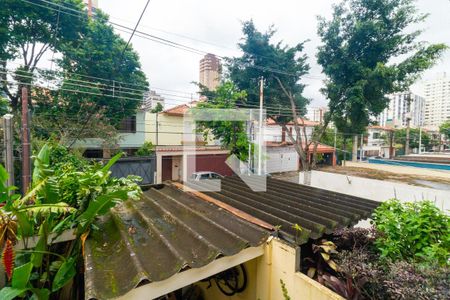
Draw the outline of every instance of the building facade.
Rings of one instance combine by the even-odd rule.
[[[411,127],[418,127],[423,126],[424,122],[425,108],[425,98],[411,92],[407,92],[403,93],[397,93],[388,96],[390,100],[387,108],[382,112],[378,118],[379,125],[385,127],[385,126],[399,128],[406,127],[409,118]]]
[[[312,121],[322,123],[324,120],[325,112],[326,114],[329,110],[328,107],[311,107],[313,108],[308,108],[307,118]]]
[[[155,92],[157,91],[149,90],[151,91],[145,93],[144,95],[143,108],[144,111],[151,111],[151,110],[156,108],[159,102],[160,105],[161,103],[163,110],[165,107],[165,98],[160,95]]]
[[[427,81],[424,84],[424,93],[426,101],[425,110],[425,114],[424,125],[427,129],[436,131],[442,123],[450,119],[450,78],[444,73],[433,80]]]
[[[213,54],[206,54],[200,61],[200,74],[199,81],[202,85],[207,87],[210,90],[215,90],[220,82],[221,64],[219,59]]]

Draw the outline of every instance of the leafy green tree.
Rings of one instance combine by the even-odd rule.
[[[9,113],[10,109],[9,105],[9,101],[6,99],[0,96],[0,116],[2,116],[8,113]]]
[[[444,44],[429,45],[416,41],[422,30],[410,30],[409,27],[423,21],[427,15],[418,13],[413,0],[344,0],[341,4],[334,6],[333,18],[328,21],[323,18],[319,18],[318,33],[323,43],[319,48],[317,59],[328,78],[323,93],[329,100],[329,111],[333,121],[341,132],[361,133],[369,123],[371,117],[379,115],[386,107],[389,101],[386,95],[391,93],[405,90],[419,77],[422,72],[432,66],[447,48]]]
[[[61,52],[65,44],[69,43],[74,47],[79,47],[88,20],[87,15],[82,13],[84,5],[82,0],[56,0],[51,4],[43,2],[38,5],[22,1],[10,0],[2,0],[2,8],[0,12],[0,77],[2,81],[1,86],[3,91],[8,97],[14,110],[18,109],[20,95],[22,86],[26,86],[32,82],[36,73],[38,64],[47,52]],[[68,7],[80,13],[80,15],[67,14],[66,10],[62,9],[58,12],[59,5]],[[8,69],[8,62],[12,61],[21,62],[20,66],[13,70]],[[8,80],[8,74],[15,79],[11,84]]]
[[[409,146],[414,149],[418,149],[419,147],[419,138],[420,134],[419,129],[414,128],[410,128]],[[397,129],[394,133],[394,139],[396,143],[401,145],[404,149],[406,145],[406,137],[407,131],[406,127],[398,130]],[[424,146],[426,149],[430,146],[431,138],[430,136],[426,131],[422,130],[421,139],[421,143],[423,148]]]
[[[210,133],[217,139],[218,139],[225,148],[229,149],[231,154],[235,154],[240,160],[244,161],[248,160],[249,145],[250,141],[247,135],[244,122],[240,121],[199,121],[197,124],[198,131],[203,133],[206,139]],[[197,108],[202,109],[232,109],[236,108],[238,103],[244,103],[247,95],[246,91],[241,91],[230,81],[226,81],[217,87],[215,91],[207,91],[210,98],[203,102],[198,103]]]
[[[444,135],[444,137],[448,140],[450,140],[450,120],[447,121],[440,125],[439,130],[440,133]]]
[[[20,1],[7,0],[5,4],[10,17],[4,18],[3,6],[0,15],[1,25],[10,28],[7,36],[3,35],[0,40],[5,46],[0,53],[2,78],[2,88],[10,100],[13,110],[17,110],[21,86],[31,84],[30,95],[30,104],[34,113],[34,132],[41,138],[58,132],[64,141],[71,145],[77,140],[95,136],[106,142],[113,140],[117,134],[115,127],[123,118],[134,114],[148,85],[145,75],[142,71],[137,53],[118,35],[114,33],[113,27],[108,24],[108,17],[98,9],[92,18],[88,18],[82,0],[61,0],[50,2],[43,2],[38,5]],[[41,70],[37,66],[43,55],[48,52],[56,54],[53,63],[55,70]],[[17,69],[10,71],[7,67],[8,61],[21,59],[22,63]],[[35,83],[45,81],[50,88],[38,87]],[[5,74],[10,72],[14,75],[13,80],[7,79]]]
[[[347,153],[351,153],[352,149],[352,140],[348,138],[346,134],[344,133],[338,132],[336,135],[336,140],[337,158],[345,160],[347,156]],[[327,128],[321,136],[320,139],[320,143],[327,145],[332,146],[334,145],[335,131],[331,128]],[[321,129],[318,127],[315,129],[317,131]]]
[[[155,107],[151,110],[151,113],[158,113],[163,111],[163,105],[159,102],[158,102]]]
[[[308,57],[303,53],[304,47],[304,41],[292,47],[284,45],[280,42],[273,44],[271,40],[275,32],[272,27],[264,33],[256,29],[253,21],[243,22],[243,42],[238,45],[243,53],[242,57],[227,58],[228,78],[235,83],[238,88],[247,92],[248,103],[238,103],[241,107],[259,108],[260,79],[264,77],[264,105],[267,117],[272,119],[282,126],[286,131],[290,140],[294,145],[302,162],[302,167],[306,170],[310,170],[310,163],[307,155],[310,144],[304,126],[302,128],[300,117],[304,115],[309,100],[302,96],[305,85],[300,82],[301,77],[308,73],[309,67],[306,61]],[[294,135],[287,129],[287,125],[290,121],[294,126]]]

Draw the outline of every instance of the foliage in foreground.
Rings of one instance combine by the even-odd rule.
[[[450,218],[436,207],[431,201],[425,201],[414,203],[402,203],[398,200],[390,200],[381,204],[376,210],[373,215],[373,222],[378,233],[378,237],[375,241],[375,245],[383,258],[388,258],[394,261],[401,260],[428,263],[450,264]]]
[[[72,289],[73,282],[82,261],[82,254],[84,250],[84,243],[91,229],[95,229],[94,222],[98,216],[105,214],[118,203],[130,198],[135,199],[142,193],[136,182],[137,178],[125,178],[119,179],[111,178],[109,169],[121,155],[116,156],[105,165],[88,163],[67,152],[64,148],[58,147],[51,149],[48,145],[44,145],[34,161],[33,183],[28,193],[22,197],[18,194],[10,195],[11,188],[7,188],[4,184],[8,176],[4,168],[0,165],[0,203],[4,206],[0,207],[0,249],[2,249],[2,260],[8,279],[8,286],[0,290],[0,299],[6,300],[18,297],[29,299],[70,298],[74,297]],[[63,233],[65,229],[74,229],[75,239],[65,243],[50,243]],[[19,241],[24,242],[25,250],[14,250],[13,246]],[[37,236],[38,240],[35,246],[29,248],[30,237]]]
[[[448,288],[448,282],[450,278],[450,268],[447,266],[440,266],[436,264],[419,264],[402,260],[394,261],[382,258],[373,243],[378,239],[374,230],[356,228],[344,230],[336,235],[334,240],[338,246],[339,252],[335,258],[341,269],[339,274],[335,276],[342,281],[346,280],[346,286],[351,286],[356,291],[358,296],[353,299],[411,299],[412,295],[417,299],[450,299],[450,291]]]
[[[411,295],[419,299],[450,299],[448,284],[450,277],[450,229],[449,218],[429,201],[414,203],[401,203],[397,200],[391,200],[382,204],[374,211],[373,218],[375,227],[369,229],[355,228],[341,230],[333,234],[331,241],[322,240],[312,244],[311,254],[303,259],[303,272],[347,299],[411,299]]]

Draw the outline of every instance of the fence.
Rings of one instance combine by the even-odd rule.
[[[136,175],[142,177],[141,185],[153,184],[155,182],[156,162],[156,156],[151,156],[147,157],[136,157],[122,158],[117,161],[111,168],[111,176],[118,178],[125,177],[129,175]]]

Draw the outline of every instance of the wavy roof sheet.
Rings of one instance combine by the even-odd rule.
[[[270,234],[265,230],[241,219],[212,204],[199,199],[171,186],[166,186],[161,189],[153,188],[145,192],[140,201],[130,201],[123,203],[97,224],[99,230],[94,231],[86,242],[85,265],[85,299],[106,299],[123,295],[132,289],[143,284],[166,279],[177,273],[190,268],[202,267],[220,257],[233,255],[248,247],[261,245]]]
[[[221,201],[270,224],[278,228],[281,237],[293,243],[300,244],[307,242],[309,238],[316,239],[333,232],[334,230],[356,224],[359,220],[368,218],[374,209],[381,203],[357,197],[284,181],[271,178],[267,178],[267,192],[254,192],[237,176],[222,178],[220,192],[204,192],[209,196]],[[302,228],[301,232],[296,231],[293,227],[296,223]]]

